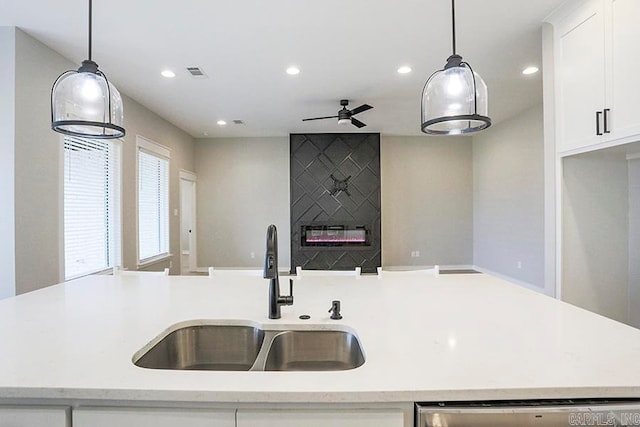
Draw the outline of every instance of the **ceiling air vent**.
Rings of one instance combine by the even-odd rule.
[[[233,123],[237,125],[244,125],[244,121],[242,120],[237,119],[232,121],[234,122]]]
[[[201,68],[197,67],[187,67],[187,71],[194,77],[201,78],[207,78],[207,76]]]

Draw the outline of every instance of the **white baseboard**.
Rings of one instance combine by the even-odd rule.
[[[280,275],[286,275],[290,273],[290,271],[289,267],[283,266],[285,267],[279,267],[278,270]],[[260,270],[263,268],[261,267],[223,267],[221,268],[228,269],[253,269]],[[208,268],[210,267],[197,267],[196,272],[200,273],[204,273],[208,274]],[[215,268],[219,268],[221,267],[217,267]]]
[[[545,289],[527,282],[496,272],[482,267],[477,266],[473,266],[472,268],[482,273],[497,277],[504,280],[517,285],[546,295]]]
[[[395,266],[388,266],[382,265],[383,269],[389,271],[395,271],[418,270],[429,269],[434,267],[434,265],[417,265]],[[471,265],[438,265],[440,271],[447,270],[466,270],[475,269],[475,266]]]

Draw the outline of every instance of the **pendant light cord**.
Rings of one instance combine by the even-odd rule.
[[[92,59],[92,0],[89,0],[89,9],[88,30],[88,60],[91,61]]]
[[[456,55],[456,45],[455,14],[455,0],[452,0],[451,4],[452,16],[452,39],[453,55]]]

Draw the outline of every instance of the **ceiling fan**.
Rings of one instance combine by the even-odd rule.
[[[355,115],[373,108],[373,107],[367,104],[364,104],[351,110],[347,109],[347,105],[350,104],[348,100],[344,99],[340,101],[340,105],[344,108],[338,111],[338,115],[312,118],[303,119],[303,121],[319,120],[326,119],[334,118],[338,118],[338,124],[346,124],[350,123],[359,128],[366,126],[366,124],[352,117]]]

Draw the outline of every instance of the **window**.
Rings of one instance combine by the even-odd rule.
[[[121,205],[120,168],[121,148],[119,140],[94,140],[68,136],[64,136],[64,248],[65,280],[101,271],[120,264],[121,250]]]
[[[138,264],[143,264],[169,255],[169,150],[138,136]]]

